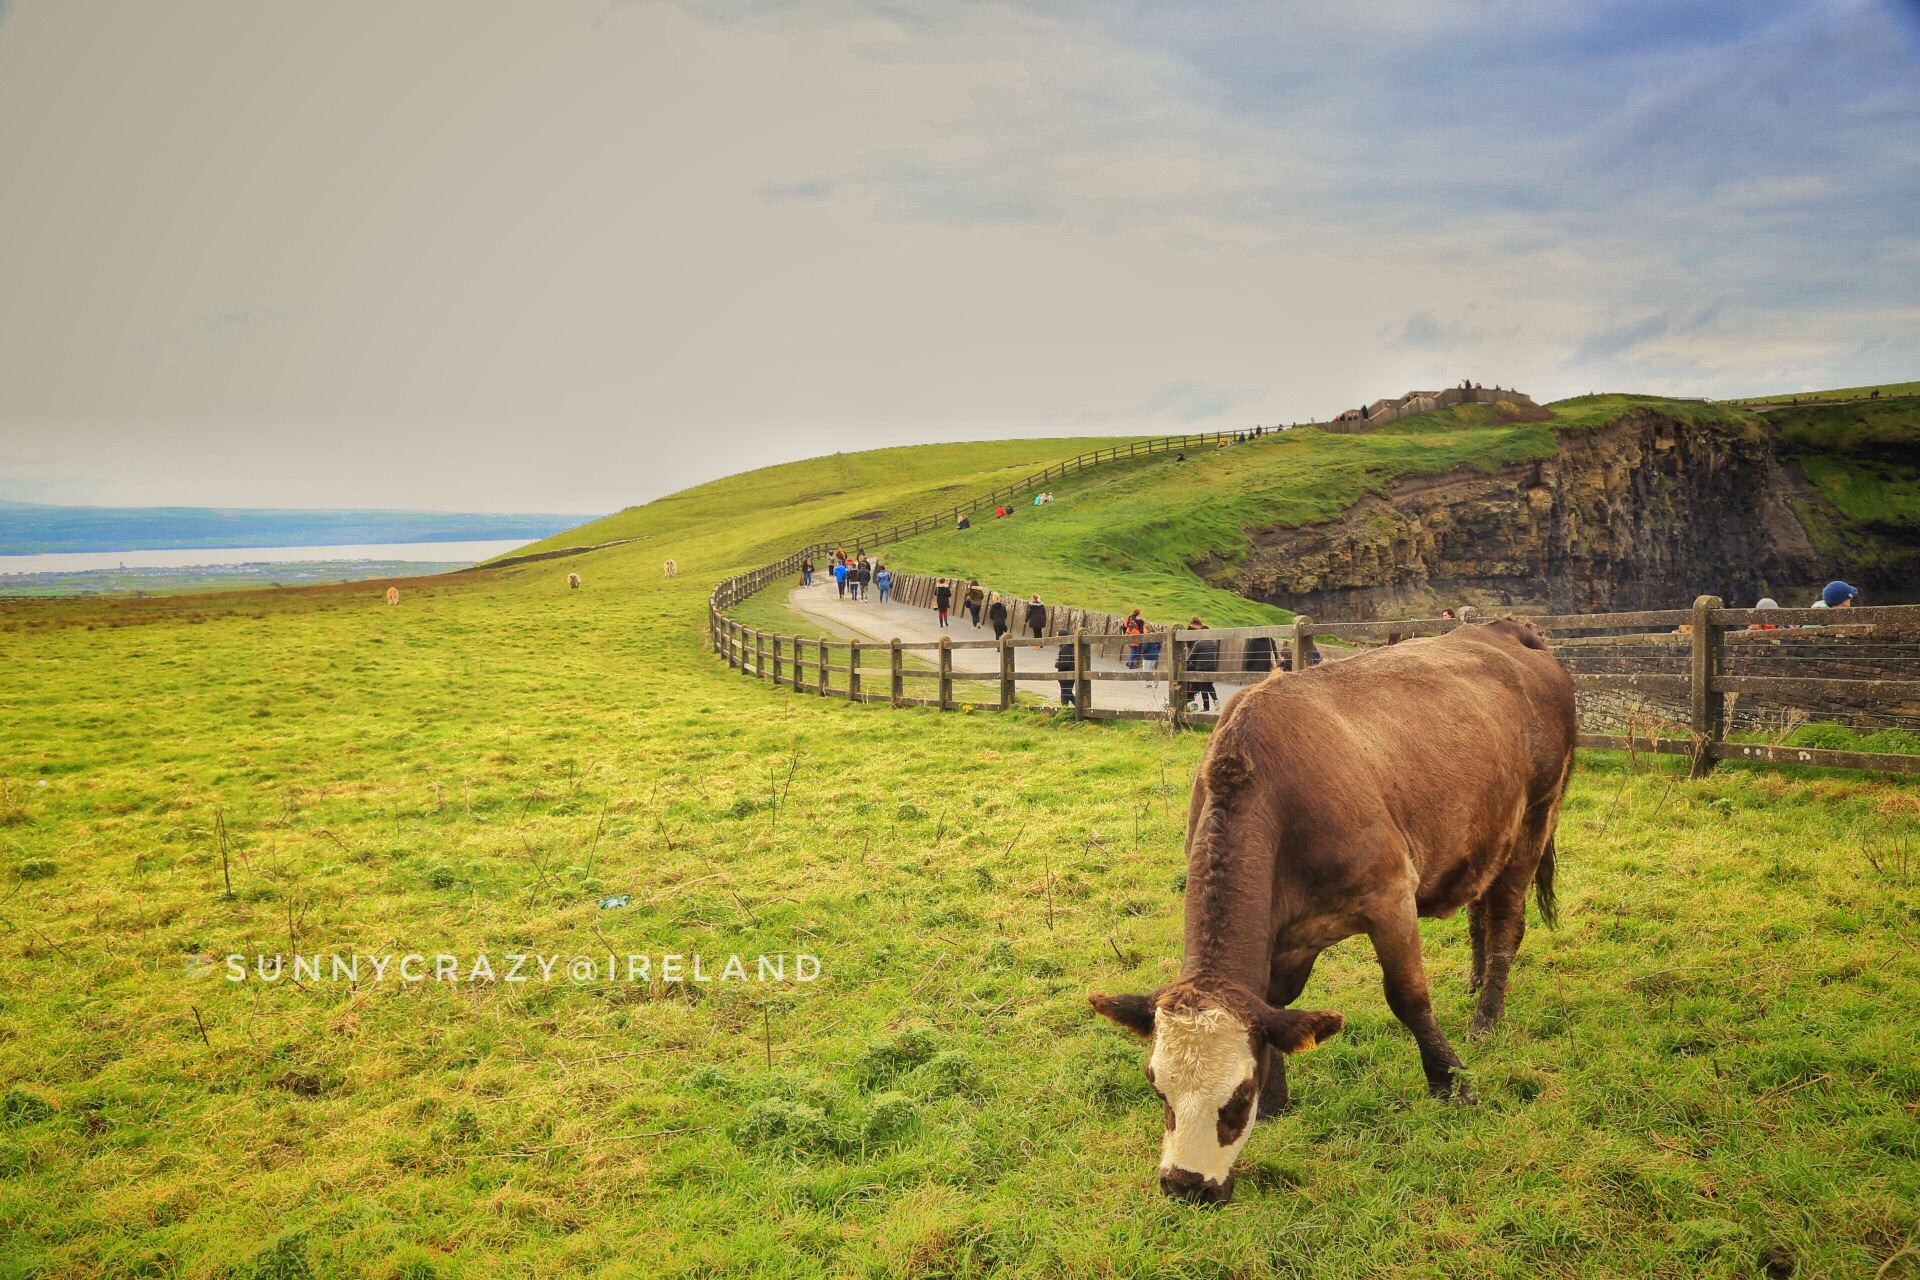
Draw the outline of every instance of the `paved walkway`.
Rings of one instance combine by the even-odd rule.
[[[992,640],[993,632],[984,620],[977,630],[963,611],[956,611],[943,633],[934,610],[891,602],[880,604],[877,588],[870,588],[870,598],[864,602],[841,598],[830,576],[823,583],[817,573],[814,587],[794,587],[788,595],[789,606],[834,628],[884,643],[896,637],[905,642],[937,641],[944,633],[957,640]],[[1167,705],[1167,688],[1162,681],[1092,681],[1092,706],[1164,712]],[[1015,648],[1016,673],[1042,673],[1057,679],[1054,665],[1061,640],[1054,637],[1038,645],[1029,637]],[[951,655],[954,671],[998,681],[998,655],[991,650],[955,649]],[[1057,700],[1058,686],[1023,682],[1017,688]],[[1125,671],[1122,661],[1094,656],[1095,670]],[[1243,686],[1216,683],[1217,694],[1222,701]]]

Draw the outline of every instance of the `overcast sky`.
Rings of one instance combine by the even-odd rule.
[[[1920,3],[1751,0],[1144,4],[522,0],[263,2],[0,0],[0,497],[43,501],[603,512],[769,461],[895,443],[1044,434],[1154,433],[1322,418],[1365,400],[1471,377],[1552,398],[1601,388],[1721,395],[1920,378]]]

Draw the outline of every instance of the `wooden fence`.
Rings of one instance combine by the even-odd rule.
[[[1045,489],[1048,484],[1088,468],[1136,459],[1257,438],[1253,431],[1193,433],[1136,441],[1085,452],[985,494],[906,522],[852,526],[827,534],[819,545],[823,547],[852,547],[856,551],[893,542],[935,529],[955,527],[960,519]],[[1261,429],[1262,436],[1274,434],[1279,428]]]
[[[736,670],[806,693],[893,705],[1014,711],[1018,685],[1072,683],[1078,719],[1157,719],[1178,726],[1215,724],[1220,713],[1187,710],[1188,692],[1198,680],[1241,683],[1263,680],[1277,661],[1299,671],[1320,660],[1316,637],[1370,646],[1446,632],[1475,618],[1470,607],[1459,618],[1317,624],[1303,615],[1287,625],[1198,630],[1161,626],[1140,635],[1121,635],[1112,616],[1050,605],[1047,630],[1054,643],[1072,646],[1072,666],[1064,671],[1016,672],[1013,654],[1021,639],[882,642],[780,634],[746,627],[726,616],[726,609],[767,586],[795,579],[809,553],[825,564],[826,547],[818,544],[716,585],[710,601],[710,635],[715,651]],[[1629,691],[1684,701],[1686,737],[1581,731],[1578,746],[1687,756],[1693,776],[1702,776],[1724,759],[1920,774],[1920,755],[1820,749],[1727,739],[1728,698],[1794,708],[1839,699],[1853,706],[1920,704],[1920,679],[1747,674],[1729,671],[1728,649],[1767,640],[1816,634],[1832,649],[1881,638],[1875,633],[1920,628],[1920,605],[1841,610],[1725,608],[1718,597],[1702,596],[1688,609],[1605,614],[1526,617],[1564,660],[1597,640],[1685,649],[1686,671],[1576,670],[1571,674],[1578,692]],[[1098,706],[1095,687],[1109,681],[1160,681],[1169,689],[1165,712]],[[1157,664],[1144,670],[1097,670],[1094,653],[1156,642],[1160,643]],[[989,674],[954,669],[955,650],[991,650],[998,655]],[[931,579],[896,574],[904,603],[930,603]],[[1214,641],[1215,663],[1203,672],[1192,670],[1193,646]],[[955,697],[955,684],[986,686],[994,696],[964,704]],[[1752,625],[1820,630],[1751,632]],[[909,655],[924,655],[927,666],[909,665]],[[1019,609],[1017,597],[992,592]]]

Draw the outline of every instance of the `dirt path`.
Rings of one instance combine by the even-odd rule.
[[[811,587],[794,587],[787,596],[790,607],[835,629],[884,643],[895,638],[908,642],[937,641],[943,633],[956,640],[992,640],[992,629],[984,622],[976,629],[963,611],[952,616],[944,633],[938,625],[936,611],[892,602],[880,604],[877,589],[870,587],[870,598],[864,602],[841,598],[830,578]],[[1093,706],[1119,709],[1165,711],[1168,700],[1163,682],[1094,681],[1092,689]],[[1037,645],[1029,638],[1015,649],[1016,672],[1054,674],[1059,638]],[[998,657],[992,650],[953,650],[952,659],[955,672],[998,680]],[[1057,699],[1057,686],[1023,682],[1019,688]],[[1096,656],[1093,661],[1096,670],[1124,671],[1123,662]],[[1217,683],[1218,696],[1223,700],[1242,686]]]

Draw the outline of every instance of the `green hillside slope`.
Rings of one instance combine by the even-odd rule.
[[[1116,613],[1138,606],[1156,620],[1197,613],[1217,627],[1283,620],[1288,613],[1207,585],[1192,567],[1203,562],[1234,562],[1246,552],[1248,529],[1296,525],[1331,518],[1366,494],[1406,475],[1468,467],[1489,470],[1554,454],[1558,433],[1597,429],[1636,407],[1650,407],[1685,421],[1739,422],[1760,431],[1758,420],[1734,408],[1641,396],[1603,395],[1558,402],[1552,422],[1520,423],[1496,406],[1456,406],[1359,434],[1334,434],[1306,427],[1219,449],[1198,450],[1183,463],[1160,461],[1125,471],[1110,471],[1055,489],[1057,502],[1041,508],[1020,507],[1010,519],[922,535],[886,552],[896,567],[973,577],[1006,589],[1039,590],[1046,598]]]

